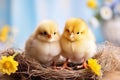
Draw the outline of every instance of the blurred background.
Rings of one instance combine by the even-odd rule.
[[[84,19],[88,25],[92,30],[96,37],[97,43],[100,43],[105,41],[106,40],[110,41],[118,45],[120,44],[120,36],[119,38],[120,32],[120,18],[119,20],[120,14],[120,0],[0,0],[0,49],[11,47],[14,47],[23,49],[26,41],[30,35],[31,35],[35,28],[42,20],[49,19],[55,20],[58,23],[61,34],[62,33],[66,19],[70,18],[71,17],[76,17]]]

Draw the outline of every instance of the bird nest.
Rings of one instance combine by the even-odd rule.
[[[16,52],[17,52],[21,53],[19,54],[15,57],[16,62],[17,60],[19,64],[18,69],[17,71],[9,76],[5,74],[3,76],[1,73],[0,78],[0,80],[99,80],[103,77],[105,72],[115,70],[120,70],[118,66],[120,66],[120,48],[118,47],[113,46],[112,44],[107,42],[102,45],[98,45],[97,53],[99,53],[92,58],[94,58],[98,60],[98,62],[101,66],[101,71],[102,75],[100,76],[99,77],[94,74],[91,70],[87,69],[80,69],[76,70],[75,68],[77,64],[71,63],[71,61],[68,65],[72,68],[74,69],[68,70],[69,69],[58,70],[52,69],[52,66],[48,66],[46,67],[41,64],[35,60],[30,58],[25,57],[24,52],[13,49],[9,49],[1,52],[2,55],[8,56],[12,55]],[[64,63],[62,62],[58,63],[57,62],[57,66],[60,66]]]

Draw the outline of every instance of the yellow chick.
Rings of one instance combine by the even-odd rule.
[[[96,53],[96,47],[95,38],[93,34],[87,25],[82,19],[76,18],[71,18],[67,20],[65,26],[64,31],[63,33],[60,41],[62,49],[62,56],[66,58],[66,60],[63,65],[63,68],[68,68],[69,70],[69,67],[67,65],[69,59],[74,62],[76,63],[80,63],[83,62],[83,65],[82,66],[86,68],[87,68],[86,60],[89,58],[93,57]]]
[[[51,62],[51,61],[53,62],[53,66],[54,68],[56,67],[55,64],[57,60],[59,57],[61,50],[60,43],[59,39],[60,41],[60,35],[58,31],[58,26],[54,21],[50,20],[46,20],[42,21],[38,27],[37,27],[35,31],[30,37],[27,41],[26,44],[25,48],[25,52],[26,56],[32,57],[33,58],[40,62],[42,64],[47,64]]]

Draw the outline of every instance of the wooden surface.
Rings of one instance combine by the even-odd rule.
[[[114,71],[106,73],[102,80],[120,80],[120,71]]]

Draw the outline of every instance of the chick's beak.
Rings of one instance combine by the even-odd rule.
[[[47,34],[49,35],[46,37],[51,38],[52,37],[51,34]]]
[[[74,37],[74,33],[71,33],[70,36],[70,38],[73,38]]]

